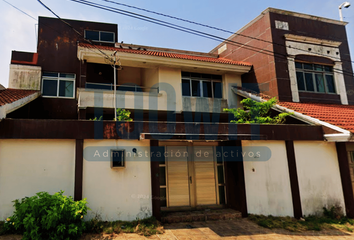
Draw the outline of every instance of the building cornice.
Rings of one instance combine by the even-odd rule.
[[[316,38],[304,36],[302,36],[291,34],[285,34],[284,36],[287,41],[295,41],[305,43],[321,45],[338,48],[342,43],[342,42],[328,40]]]

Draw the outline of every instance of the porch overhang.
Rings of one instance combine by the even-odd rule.
[[[161,67],[184,68],[191,69],[195,68],[208,71],[217,71],[220,73],[230,72],[242,74],[250,71],[251,66],[246,66],[229,64],[210,62],[183,59],[164,57],[150,55],[136,54],[124,52],[118,52],[119,60],[122,66],[142,67],[146,68]],[[101,54],[103,53],[108,56],[112,56],[115,50],[109,50],[101,49],[100,51],[94,48],[89,48],[78,45],[77,56],[79,60],[85,60],[90,63],[107,64],[107,59]]]

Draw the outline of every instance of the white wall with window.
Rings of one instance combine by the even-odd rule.
[[[75,74],[67,73],[59,73],[47,72],[43,72],[42,75],[42,96],[47,97],[69,98],[74,98],[75,96],[74,92],[75,90]]]

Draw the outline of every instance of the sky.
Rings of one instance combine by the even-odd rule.
[[[113,1],[185,19],[235,32],[259,15],[267,8],[271,7],[339,20],[338,7],[344,0],[299,0],[295,1],[281,0],[193,0],[111,0]],[[69,0],[41,0],[46,5],[62,18],[103,22],[118,24],[118,42],[130,43],[134,44],[203,52],[208,52],[220,43],[216,41],[182,32],[132,18],[83,5]],[[56,17],[36,0],[0,0],[0,29],[2,41],[0,45],[0,83],[7,88],[8,84],[9,67],[12,50],[32,52],[36,52],[37,42],[37,20],[39,16]],[[204,28],[130,8],[110,4],[115,7],[145,15],[213,34],[225,38],[230,37],[229,33]],[[352,6],[343,10],[344,21],[350,23],[346,26],[351,54],[354,54],[354,0]],[[101,4],[109,4],[102,0],[89,0]],[[9,5],[8,2],[23,11],[22,12]]]

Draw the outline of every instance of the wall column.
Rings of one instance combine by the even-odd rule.
[[[291,188],[292,198],[293,205],[294,217],[298,219],[302,217],[302,208],[300,194],[298,179],[296,164],[296,159],[295,154],[294,145],[293,141],[287,140],[289,141],[285,141],[288,163],[289,175]]]
[[[161,219],[160,198],[160,191],[159,170],[159,160],[156,156],[156,154],[152,155],[150,160],[151,176],[151,184],[152,190],[151,188],[152,197],[151,195],[152,201],[152,214],[155,218],[159,220]],[[150,152],[157,152],[155,151],[158,146],[158,140],[150,140]],[[155,149],[155,150],[152,149],[156,148]]]
[[[340,174],[343,192],[346,211],[346,215],[351,218],[353,218],[354,216],[354,198],[352,184],[349,167],[349,163],[348,156],[346,148],[346,143],[342,142],[336,142],[336,147],[339,165]]]
[[[295,61],[295,57],[294,55],[290,55],[287,57],[288,61],[288,69],[290,81],[290,85],[292,96],[293,103],[294,102],[300,102],[299,95],[298,87],[297,82],[296,74]]]
[[[75,201],[82,200],[83,179],[83,139],[76,139],[75,158],[75,171],[74,190],[74,199]]]
[[[334,67],[335,70],[334,73],[335,82],[337,94],[341,95],[340,96],[341,102],[343,105],[348,105],[348,101],[346,88],[344,79],[344,75],[342,71],[342,62],[338,61],[336,61]]]

